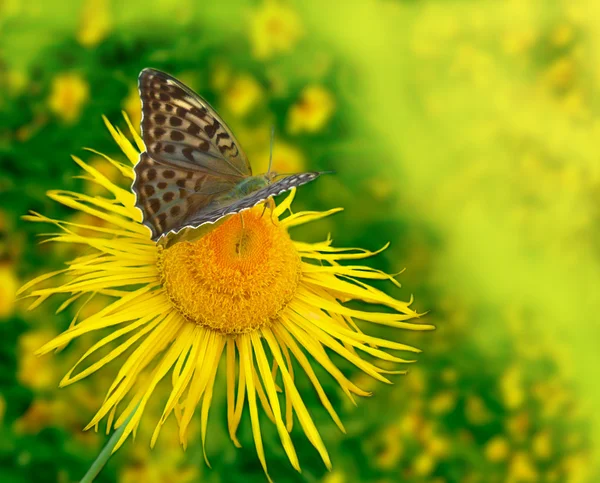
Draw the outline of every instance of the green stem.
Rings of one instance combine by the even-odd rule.
[[[112,451],[126,427],[136,412],[139,404],[131,412],[123,423],[114,432],[89,469],[80,481],[80,483],[91,483],[100,472],[108,461],[112,453]]]

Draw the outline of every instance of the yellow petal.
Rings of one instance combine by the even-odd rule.
[[[262,344],[259,337],[256,333],[251,333],[250,336],[257,362],[258,367],[275,416],[275,423],[284,449],[293,467],[300,472],[299,462],[293,444],[284,424],[282,417],[275,385],[270,372],[268,362]]]

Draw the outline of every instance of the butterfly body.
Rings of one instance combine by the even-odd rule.
[[[265,175],[258,175],[246,178],[239,182],[228,195],[233,198],[241,197],[246,196],[252,193],[268,186],[272,181],[269,176]]]
[[[152,231],[152,239],[156,241],[169,233],[177,233],[185,228],[195,228],[207,223],[214,223],[225,216],[243,211],[265,201],[269,198],[313,180],[322,173],[314,172],[289,175],[277,180],[275,173],[253,175],[249,162],[230,129],[207,102],[175,78],[165,73],[152,69],[145,69],[140,73],[139,85],[143,116],[141,124],[142,138],[146,147],[134,169],[135,177],[132,188],[136,198],[136,206],[142,211],[143,223]]]

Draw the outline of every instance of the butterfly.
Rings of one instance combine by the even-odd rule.
[[[229,128],[210,105],[191,89],[170,75],[147,67],[139,74],[139,90],[142,106],[141,134],[147,151],[142,152],[134,168],[135,176],[132,189],[136,197],[136,205],[143,214],[143,224],[151,230],[152,240],[156,241],[170,233],[176,234],[185,228],[195,228],[205,224],[211,224],[230,214],[239,213],[286,191],[309,182],[320,176],[324,172],[309,172],[289,175],[277,180],[278,175],[270,171],[264,174],[253,176],[251,167],[246,156]]]

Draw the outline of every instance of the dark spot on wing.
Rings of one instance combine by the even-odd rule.
[[[205,131],[210,138],[212,138],[220,126],[220,124],[216,119],[213,124],[207,124],[204,128]]]
[[[195,160],[193,156],[193,148],[187,147],[182,150],[182,153],[189,161],[194,162]]]
[[[189,127],[187,128],[187,132],[192,135],[195,136],[197,136],[200,132],[201,128],[195,123],[190,123]]]
[[[154,213],[158,212],[160,208],[161,204],[159,200],[155,198],[149,200],[149,207],[151,212]]]
[[[176,173],[172,170],[166,170],[162,173],[165,178],[169,179],[174,178],[175,174]]]
[[[185,138],[184,134],[182,132],[174,130],[175,131],[171,131],[170,136],[171,140],[176,141],[183,141]]]

